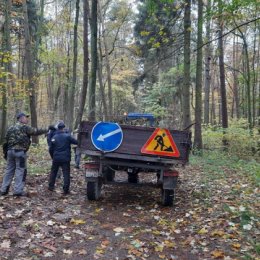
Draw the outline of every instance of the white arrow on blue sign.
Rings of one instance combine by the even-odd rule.
[[[115,150],[121,145],[123,138],[123,133],[121,128],[117,123],[105,122],[98,122],[93,128],[91,134],[91,139],[94,146],[99,150],[100,150],[104,152],[111,152]]]

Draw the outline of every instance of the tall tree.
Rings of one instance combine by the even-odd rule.
[[[3,36],[2,47],[3,53],[1,62],[1,66],[5,68],[5,73],[4,71],[5,76],[3,76],[1,80],[3,84],[2,85],[2,107],[2,117],[0,142],[2,142],[4,138],[7,124],[7,86],[8,72],[12,72],[12,64],[10,59],[11,51],[10,29],[11,4],[11,0],[5,0],[4,10],[4,14],[5,20],[3,28]],[[6,56],[7,58],[4,57]]]
[[[205,48],[205,79],[204,90],[205,94],[204,99],[204,122],[205,124],[209,124],[209,110],[210,112],[209,106],[210,92],[211,82],[211,78],[210,74],[212,54],[211,51],[211,45],[212,44],[208,43]],[[210,41],[211,35],[211,13],[210,15],[211,9],[211,0],[207,0],[206,11],[207,9],[206,14],[206,42]]]
[[[90,76],[89,97],[89,120],[94,121],[95,121],[96,113],[96,103],[95,105],[96,97],[96,81],[97,65],[98,61],[97,44],[97,1],[99,0],[92,0],[91,3],[91,71]]]
[[[183,91],[183,96],[182,100],[183,108],[183,128],[184,128],[188,127],[191,123],[190,104],[190,53],[191,33],[191,0],[185,0],[184,22],[184,70]]]
[[[105,54],[105,63],[107,75],[108,91],[108,114],[110,118],[111,121],[113,117],[112,113],[113,109],[112,96],[112,86],[111,73],[108,49],[107,41],[105,33],[105,27],[103,15],[102,15],[100,3],[98,1],[98,6],[100,15],[101,29],[103,42]]]
[[[197,49],[198,47],[197,53],[196,74],[196,92],[195,97],[196,95],[195,112],[195,123],[196,121],[195,128],[194,145],[195,149],[202,151],[202,135],[201,131],[202,111],[202,57],[203,59],[202,52],[202,48],[203,40],[202,42],[203,26],[203,0],[198,0],[198,17],[197,36]]]
[[[246,89],[247,107],[247,115],[249,128],[252,129],[253,125],[252,120],[252,115],[251,96],[251,76],[250,63],[248,49],[248,45],[245,34],[243,32],[239,26],[238,29],[241,39],[242,37],[244,52],[244,59],[243,59],[245,63],[245,71],[244,76],[246,84]]]
[[[223,16],[223,4],[222,0],[218,0],[218,12],[219,16],[218,23],[219,28],[218,29],[218,53],[219,63],[220,83],[221,102],[222,120],[222,125],[223,129],[228,128],[228,122],[227,103],[226,92],[225,77],[224,56],[223,37],[223,29],[224,25]],[[223,139],[224,144],[227,142]]]
[[[236,117],[237,118],[239,119],[240,117],[239,98],[238,87],[238,72],[236,68],[236,65],[238,61],[238,43],[237,38],[238,37],[234,36],[233,45],[233,68],[234,66],[233,73],[233,84],[234,102],[234,106]]]
[[[36,94],[35,90],[36,84],[35,80],[34,69],[33,71],[34,65],[32,51],[32,47],[30,33],[28,15],[27,2],[28,1],[24,0],[22,2],[24,21],[24,27],[25,47],[25,60],[27,72],[28,80],[29,81],[28,86],[29,98],[30,106],[31,120],[31,124],[32,126],[37,128],[37,122],[36,101]],[[33,139],[33,142],[38,143],[38,138],[36,135]]]
[[[69,127],[71,130],[73,126],[74,114],[75,92],[77,73],[77,67],[78,47],[78,30],[79,10],[79,4],[80,0],[76,0],[76,10],[74,26],[73,48],[73,65],[72,71],[73,69],[72,76],[72,80],[71,85],[69,91],[69,98],[68,102],[70,110],[69,108],[68,112],[68,121]]]
[[[83,28],[84,26],[83,37],[83,52],[84,50],[83,57],[83,85],[81,89],[80,99],[79,104],[79,108],[75,122],[75,124],[74,128],[76,128],[79,126],[80,122],[82,119],[85,105],[86,101],[87,92],[88,84],[88,74],[89,68],[88,64],[89,60],[88,41],[88,33],[89,13],[89,4],[88,0],[83,0],[83,12],[84,20]]]

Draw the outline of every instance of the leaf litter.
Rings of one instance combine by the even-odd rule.
[[[153,187],[126,187],[106,185],[102,191],[102,195],[100,201],[87,201],[86,196],[84,174],[83,170],[75,170],[71,167],[72,173],[71,186],[72,194],[68,196],[62,196],[62,180],[57,180],[56,190],[52,193],[47,191],[48,175],[46,169],[50,168],[50,160],[46,152],[41,151],[30,155],[32,157],[29,163],[33,169],[37,169],[37,175],[30,172],[26,186],[29,193],[29,197],[14,198],[11,194],[5,197],[0,197],[0,259],[80,259],[95,259],[142,260],[146,259],[187,260],[199,260],[222,259],[227,260],[250,259],[259,259],[259,245],[257,241],[259,234],[259,203],[257,199],[258,188],[251,178],[240,169],[234,170],[224,165],[221,174],[205,170],[202,165],[194,164],[180,170],[180,175],[174,207],[170,208],[162,207],[160,203],[160,190]],[[144,173],[140,178],[149,179],[154,178],[154,174]],[[37,156],[41,158],[41,163],[37,166]]]

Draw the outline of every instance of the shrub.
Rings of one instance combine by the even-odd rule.
[[[225,130],[225,135],[224,133],[224,129],[219,126],[204,126],[202,131],[203,139],[204,149],[214,150],[215,149],[224,149],[223,142],[223,136],[228,144],[227,150],[230,155],[236,156],[239,158],[246,159],[253,158],[259,160],[260,150],[260,137],[259,133],[256,128],[250,131],[248,128],[247,122],[243,119],[238,120],[231,120],[229,123],[229,128]]]

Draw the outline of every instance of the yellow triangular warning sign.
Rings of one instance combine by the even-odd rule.
[[[179,151],[171,135],[169,130],[167,129],[156,128],[155,130],[148,140],[142,148],[141,153],[147,154],[151,154],[164,156],[179,157],[180,155]]]

